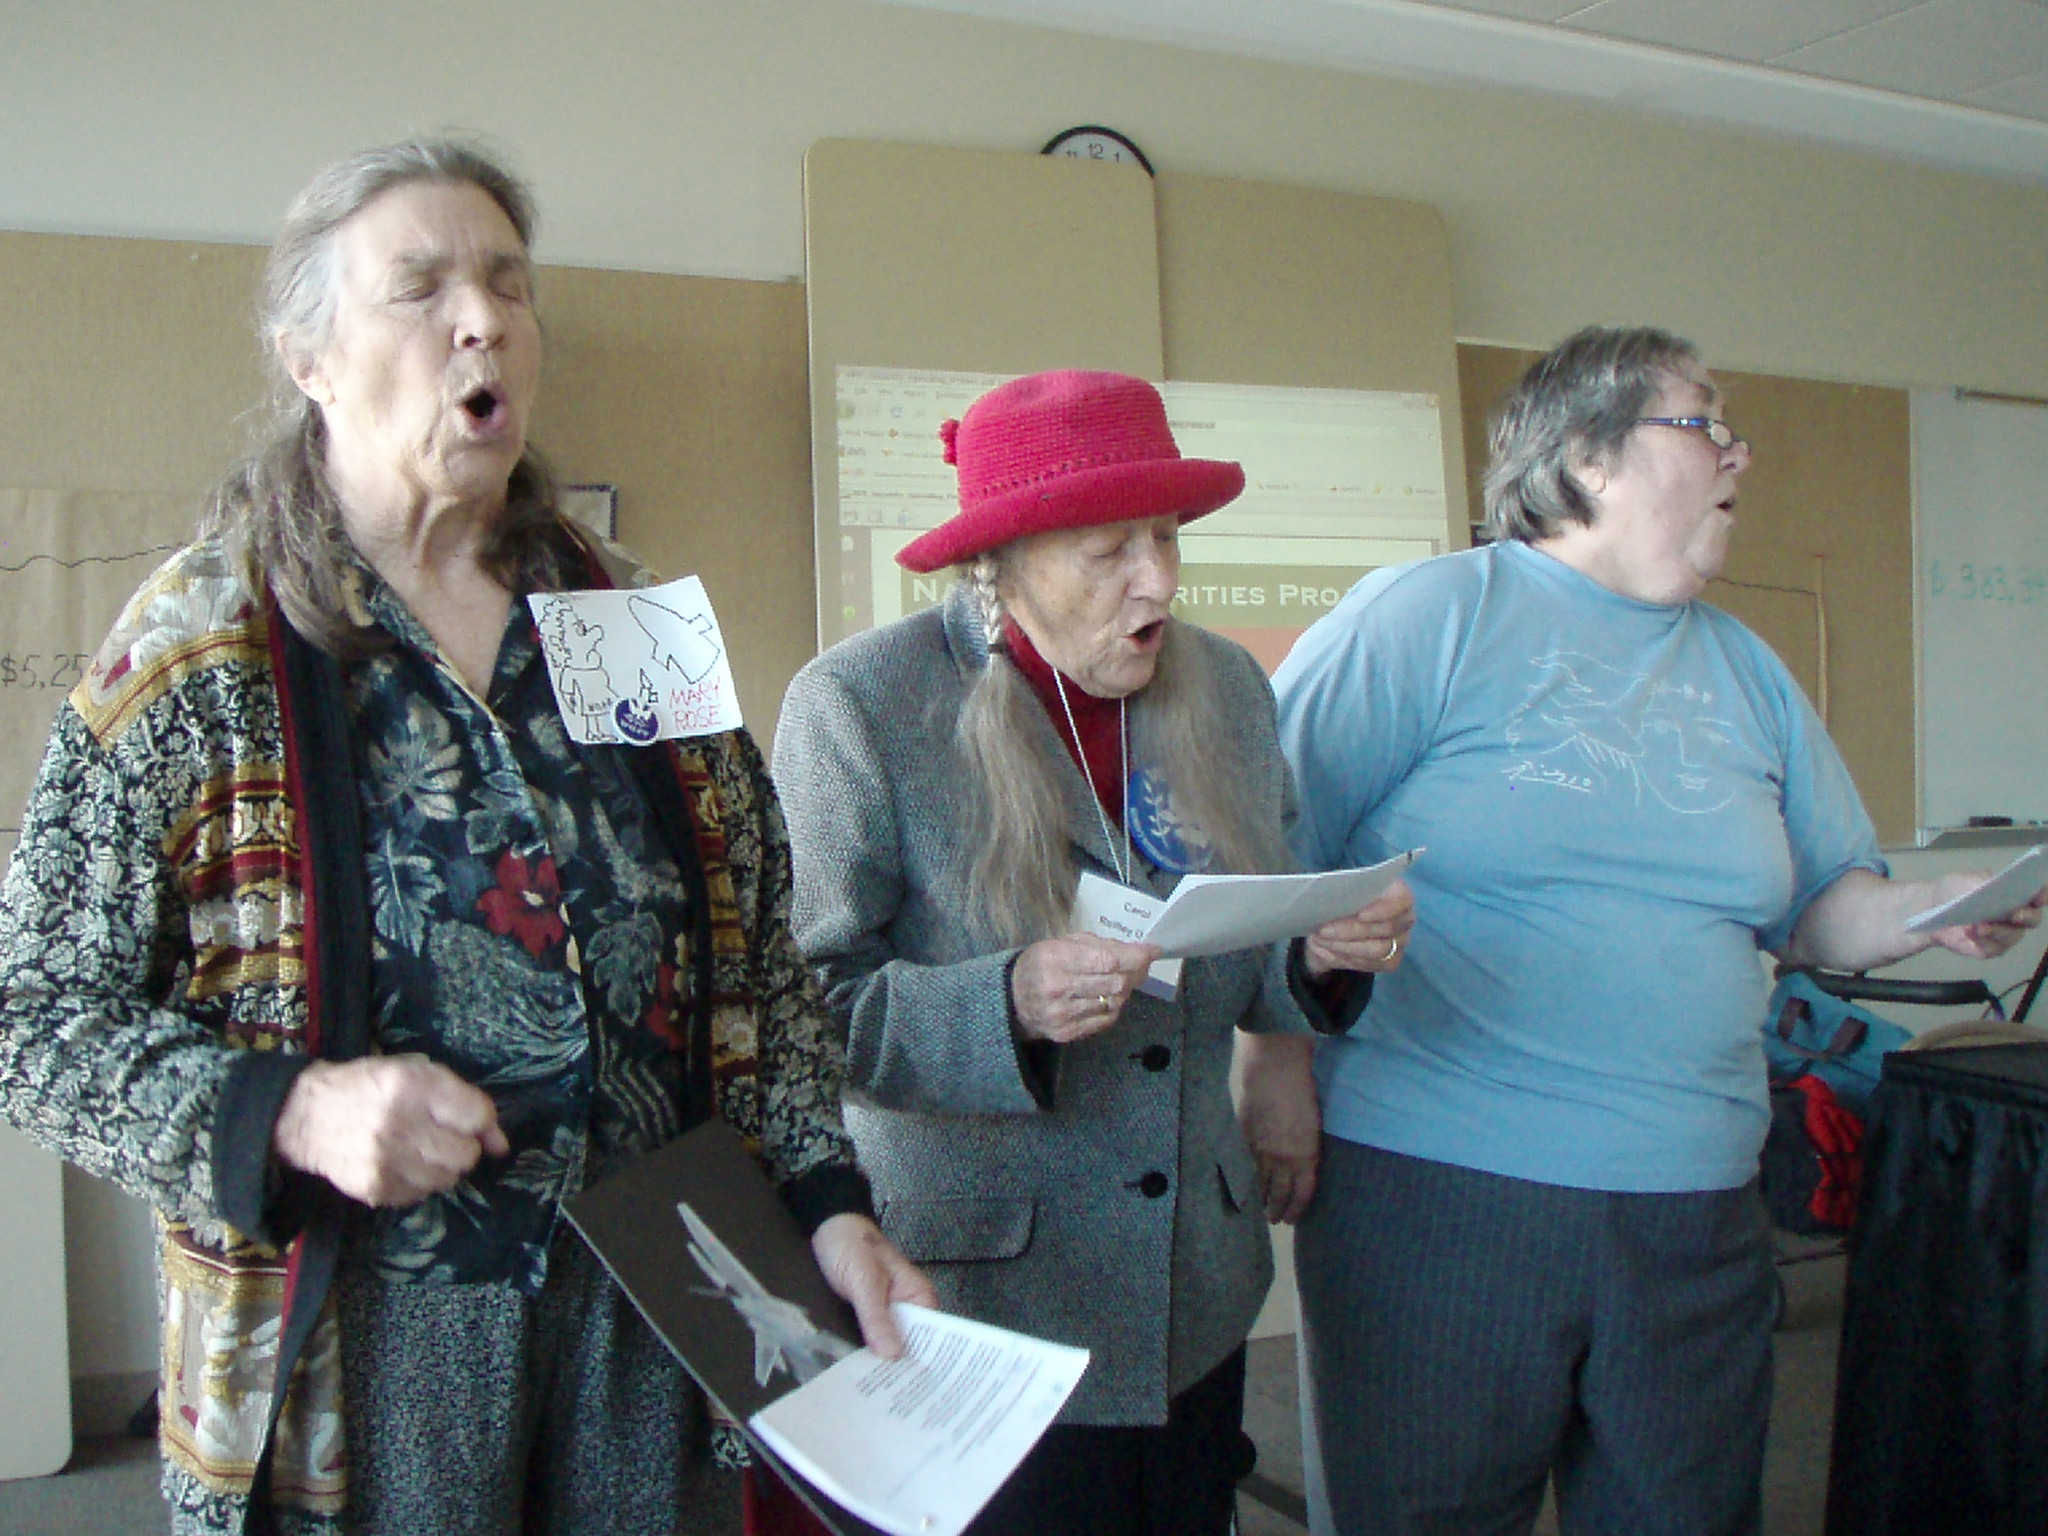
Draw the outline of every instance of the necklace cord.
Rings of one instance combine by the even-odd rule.
[[[1074,743],[1076,752],[1111,860],[1112,867],[1123,884],[1130,885],[1134,863],[1131,847],[1128,793],[1130,771],[1129,765],[1128,714],[1127,701],[1119,700],[1120,745],[1122,774],[1119,788],[1122,797],[1123,863],[1117,864],[1115,843],[1082,739],[1059,670],[1050,668]]]

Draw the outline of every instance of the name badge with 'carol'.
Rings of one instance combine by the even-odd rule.
[[[1165,906],[1165,901],[1089,871],[1082,871],[1069,929],[1127,943],[1142,943]],[[1156,961],[1137,990],[1170,1002],[1176,997],[1183,961],[1173,959]]]

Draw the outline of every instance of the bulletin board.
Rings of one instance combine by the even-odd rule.
[[[0,489],[0,709],[7,723],[0,741],[0,860],[12,855],[19,831],[18,822],[58,706],[79,681],[132,591],[190,536],[192,507],[176,499],[117,492]]]
[[[1736,529],[1723,579],[1710,584],[1706,598],[1736,615],[1770,642],[1824,716],[1885,846],[1911,846],[1916,836],[1916,801],[1911,438],[1907,391],[1715,370],[1729,420],[1752,441],[1753,461],[1742,477]],[[1489,423],[1497,406],[1538,353],[1469,344],[1460,346],[1469,515],[1479,519]]]
[[[1210,584],[1176,609],[1182,616],[1240,640],[1272,671],[1297,637],[1372,567],[1466,547],[1467,524],[1457,493],[1465,474],[1447,230],[1439,210],[1419,202],[1167,172],[1156,181],[1166,378],[1264,386],[1381,392],[1391,403],[1410,398],[1434,413],[1435,464],[1414,466],[1442,503],[1433,525],[1408,529],[1362,557],[1335,551],[1319,568],[1277,574],[1261,594],[1255,564],[1244,571],[1249,580]],[[1273,606],[1270,615],[1241,602],[1247,588]]]
[[[927,428],[913,442],[840,444],[841,369],[874,368],[1005,376],[1062,368],[1101,369],[1156,379],[1162,374],[1158,256],[1150,177],[1135,166],[1038,155],[827,139],[812,146],[804,161],[813,473],[819,520],[814,545],[821,647],[875,622],[873,567],[888,562],[890,530],[837,518],[841,453],[869,455],[856,469],[887,472],[883,455],[913,454],[930,461],[939,451]]]
[[[1106,367],[1161,381],[1183,452],[1243,460],[1251,483],[1244,498],[1184,533],[1178,616],[1236,638],[1269,666],[1369,568],[1462,546],[1466,527],[1447,490],[1463,480],[1446,234],[1437,211],[1417,203],[1167,173],[1155,180],[1134,166],[925,146],[825,141],[810,150],[806,178],[821,644],[938,600],[950,578],[900,576],[890,557],[908,538],[954,511],[952,476],[939,461],[933,426],[999,378],[1050,367]],[[1291,441],[1304,450],[1293,463],[1256,455]]]
[[[538,280],[548,359],[533,436],[562,481],[617,486],[619,539],[666,575],[700,574],[720,609],[749,723],[767,739],[788,677],[814,652],[804,301],[802,285],[544,267]],[[244,445],[244,419],[263,391],[252,325],[253,292],[262,253],[248,247],[0,232],[0,489],[47,496],[133,494],[161,511],[158,529],[180,543],[195,521],[201,499]]]

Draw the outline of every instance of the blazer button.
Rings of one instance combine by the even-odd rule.
[[[1146,1047],[1139,1055],[1140,1064],[1148,1071],[1156,1073],[1165,1070],[1172,1062],[1172,1053],[1169,1047],[1157,1042]]]
[[[1160,1171],[1154,1170],[1146,1173],[1137,1181],[1135,1186],[1146,1199],[1158,1199],[1168,1191],[1170,1184],[1168,1177]]]

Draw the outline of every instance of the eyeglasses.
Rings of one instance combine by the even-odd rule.
[[[1716,448],[1726,451],[1740,445],[1748,447],[1747,440],[1735,432],[1725,421],[1703,416],[1683,417],[1648,417],[1636,419],[1636,425],[1653,425],[1701,431]]]

